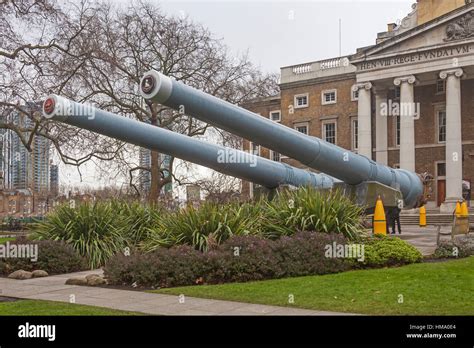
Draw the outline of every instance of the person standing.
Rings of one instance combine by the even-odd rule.
[[[395,224],[397,224],[398,232],[400,234],[401,234],[401,230],[400,215],[401,210],[398,206],[394,208],[393,207],[392,216],[392,234],[396,234],[395,229]]]
[[[387,207],[385,210],[386,224],[386,233],[387,235],[390,234],[389,227],[392,226],[392,212],[391,214],[392,209],[391,207]]]

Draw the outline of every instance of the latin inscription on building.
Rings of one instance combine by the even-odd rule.
[[[419,63],[444,58],[460,56],[471,53],[474,53],[474,44],[467,44],[461,46],[449,48],[442,48],[426,52],[415,53],[382,59],[369,62],[365,62],[358,65],[358,71],[364,71],[382,68],[388,68],[401,65]]]

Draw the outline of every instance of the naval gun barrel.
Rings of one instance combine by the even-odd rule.
[[[423,194],[423,183],[417,174],[401,169],[395,169],[379,164],[368,158],[324,141],[318,138],[309,136],[256,114],[250,111],[193,88],[153,70],[146,73],[141,80],[140,91],[143,97],[147,99],[177,110],[183,110],[185,114],[196,118],[249,140],[277,152],[297,160],[307,166],[338,179],[350,185],[357,185],[367,182],[377,182],[390,187],[401,192],[405,207],[410,208],[418,206]]]
[[[302,186],[313,186],[319,188],[332,188],[334,179],[326,175],[314,173],[267,159],[242,151],[209,143],[142,122],[101,110],[90,105],[78,103],[56,95],[50,95],[43,103],[43,113],[45,117],[123,141],[166,154],[213,169],[218,172],[243,179],[263,186],[269,189],[276,188],[281,185]]]

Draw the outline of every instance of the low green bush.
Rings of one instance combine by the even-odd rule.
[[[0,274],[7,275],[17,270],[21,269],[26,271],[43,270],[51,274],[61,274],[87,270],[87,263],[85,258],[81,256],[70,246],[61,241],[35,241],[29,240],[23,237],[19,237],[15,241],[9,242],[10,244],[25,245],[38,245],[38,259],[34,261],[24,258],[8,258],[0,259]]]
[[[210,253],[209,257],[210,263],[216,265],[213,270],[205,279],[210,283],[241,282],[268,279],[335,273],[348,270],[352,267],[353,260],[346,258],[337,258],[326,255],[326,248],[334,243],[338,245],[345,245],[350,243],[346,238],[338,234],[330,234],[304,231],[296,233],[290,236],[284,236],[274,241],[259,237],[245,236],[233,238],[227,241],[219,248],[218,252]],[[237,251],[239,256],[234,256]]]
[[[117,285],[125,285],[137,287],[150,287],[155,288],[197,284],[201,275],[207,272],[205,255],[190,246],[178,246],[170,248],[159,248],[149,253],[143,253],[133,249],[129,255],[120,253],[111,258],[104,267],[104,271],[109,283]]]
[[[150,253],[143,253],[139,250],[134,251],[131,255],[117,254],[108,261],[104,268],[105,274],[110,283],[120,285],[132,285],[152,288],[182,286],[200,284],[214,284],[232,282],[241,282],[333,273],[354,269],[403,265],[422,261],[422,255],[417,249],[401,239],[382,236],[378,236],[361,239],[359,243],[355,243],[341,234],[334,233],[306,232],[296,233],[273,240],[259,236],[248,235],[234,236],[206,252],[202,252],[191,246],[158,247]],[[361,249],[354,249],[350,255],[346,254],[351,247],[357,247]],[[339,250],[345,250],[344,254],[339,254]]]
[[[461,258],[470,256],[474,254],[474,242],[472,239],[460,237],[457,237],[456,239],[448,241],[444,241],[439,244],[431,258],[439,259],[444,258]]]
[[[400,238],[377,235],[376,236],[365,239],[363,243],[364,245],[364,260],[361,264],[366,267],[378,267],[402,265],[412,263],[421,262],[422,258],[422,254],[413,246]]]
[[[116,255],[108,261],[104,268],[104,272],[110,283],[120,285],[135,285],[143,287],[168,287],[199,284],[206,283],[211,284],[231,282],[243,282],[248,281],[340,272],[352,268],[353,261],[348,259],[327,257],[325,248],[333,243],[344,244],[348,242],[342,235],[306,232],[300,232],[290,236],[284,237],[274,241],[257,236],[234,236],[212,250],[203,253],[189,246],[184,246],[168,248],[158,248],[149,253],[132,252],[129,257],[121,253]]]

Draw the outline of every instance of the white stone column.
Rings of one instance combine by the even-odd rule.
[[[376,112],[375,116],[376,136],[375,140],[376,144],[376,162],[381,164],[388,165],[388,138],[387,129],[388,115],[382,115],[382,109],[383,107],[387,108],[387,90],[378,88],[374,88],[375,96],[375,108]]]
[[[415,172],[415,137],[414,124],[416,109],[414,101],[414,84],[416,80],[415,76],[412,75],[403,77],[394,79],[394,84],[400,87],[400,159],[399,161],[401,169],[405,169],[412,172]]]
[[[460,67],[458,69],[447,70],[440,73],[440,78],[446,81],[446,172],[446,198],[440,209],[444,212],[452,212],[455,208],[456,201],[462,199],[462,129],[461,120],[461,78],[464,73]]]
[[[372,84],[370,82],[357,84],[353,86],[353,91],[358,91],[358,153],[372,159],[371,122],[371,92]]]

